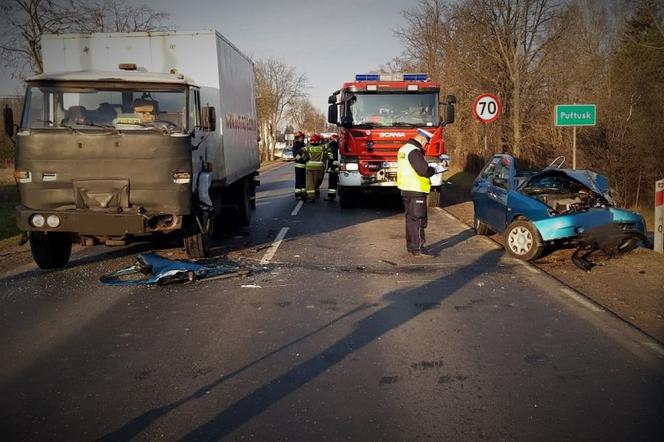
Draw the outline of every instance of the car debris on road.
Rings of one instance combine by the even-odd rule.
[[[241,271],[239,266],[233,263],[209,264],[205,265],[192,262],[168,259],[152,252],[138,255],[135,263],[131,266],[123,268],[100,278],[101,283],[114,286],[141,286],[164,285],[185,282],[192,282],[203,279],[216,279],[247,275],[249,271]]]

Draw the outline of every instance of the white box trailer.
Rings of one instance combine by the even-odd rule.
[[[255,81],[253,62],[217,31],[213,30],[190,32],[144,32],[46,35],[42,38],[44,72],[53,73],[81,71],[118,71],[119,64],[135,64],[139,71],[166,74],[176,72],[192,79],[200,88],[201,106],[214,106],[218,120],[214,133],[209,134],[205,142],[196,153],[194,160],[198,164],[202,158],[213,164],[212,178],[228,185],[257,170],[260,164],[255,101]]]
[[[47,35],[41,39],[44,73],[27,79],[26,98],[20,128],[16,135],[16,164],[20,202],[17,211],[17,227],[28,233],[35,262],[42,268],[64,267],[69,259],[72,243],[120,245],[141,237],[181,232],[190,257],[206,257],[215,226],[248,225],[255,202],[259,158],[253,63],[219,33],[209,30],[197,32],[115,33]]]

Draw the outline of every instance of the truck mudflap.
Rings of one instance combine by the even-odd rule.
[[[17,225],[20,230],[27,231],[62,232],[91,236],[118,236],[146,234],[156,232],[168,232],[180,228],[182,224],[182,216],[167,214],[117,213],[86,211],[49,211],[29,209],[23,206],[17,206]],[[34,222],[36,217],[39,222]]]

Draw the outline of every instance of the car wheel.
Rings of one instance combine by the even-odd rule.
[[[624,254],[629,252],[635,249],[638,245],[638,240],[635,238],[628,238],[622,242],[618,247],[618,251],[620,254]]]
[[[70,235],[66,233],[58,232],[30,232],[30,244],[32,255],[34,260],[41,269],[57,269],[64,268],[68,263],[71,255],[72,243]]]
[[[544,248],[540,234],[533,224],[525,220],[520,219],[511,223],[504,232],[504,246],[506,250],[511,256],[522,260],[529,261],[534,260],[541,256]]]
[[[483,236],[488,235],[493,232],[490,229],[487,224],[475,217],[474,220],[474,229],[477,235],[481,235]]]

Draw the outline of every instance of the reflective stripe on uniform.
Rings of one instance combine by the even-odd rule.
[[[296,163],[295,162],[294,167],[299,168],[304,168],[306,167],[305,164],[301,163]]]
[[[415,146],[407,143],[398,150],[397,172],[397,187],[401,190],[428,193],[430,192],[431,183],[429,178],[420,176],[417,173],[410,163],[408,159],[409,154],[414,150],[419,149]]]
[[[329,189],[328,192],[328,194],[336,194],[337,192],[337,190],[335,189]]]

